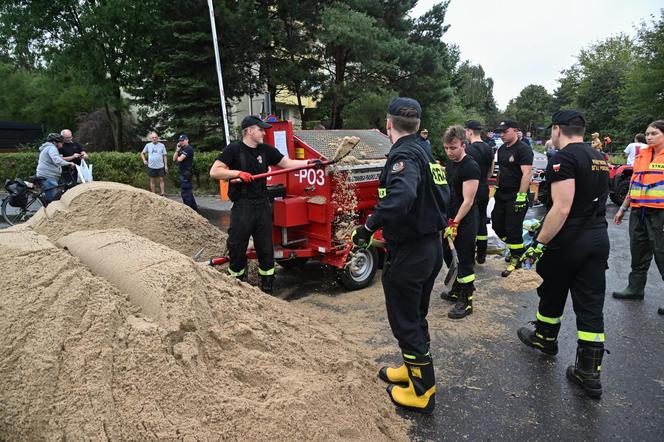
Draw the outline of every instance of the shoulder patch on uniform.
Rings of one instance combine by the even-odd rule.
[[[391,170],[392,173],[397,173],[401,171],[405,168],[405,164],[404,161],[397,161],[392,165]]]
[[[554,172],[559,172],[561,167],[560,163],[556,164],[554,164],[553,163],[552,168]]]

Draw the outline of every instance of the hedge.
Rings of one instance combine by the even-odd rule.
[[[94,179],[100,181],[113,181],[131,185],[140,188],[149,189],[149,179],[147,175],[145,166],[142,162],[138,153],[101,152],[95,153],[89,153],[88,163],[92,165]],[[18,177],[26,179],[35,174],[38,158],[38,152],[20,152],[16,153],[0,153],[0,183],[4,184],[6,180]],[[217,156],[218,152],[196,152],[195,156],[194,175],[193,183],[195,192],[199,194],[218,194],[219,190],[218,182],[209,178],[209,171]],[[169,173],[166,178],[167,193],[176,193],[178,188],[178,180],[177,167],[171,160],[172,151],[169,157]]]

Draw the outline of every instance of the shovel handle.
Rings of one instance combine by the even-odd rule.
[[[283,174],[295,171],[312,168],[318,167],[320,165],[313,163],[305,165],[282,169],[254,175],[252,175],[252,180],[255,180]],[[243,183],[242,179],[238,178],[234,178],[229,181],[232,183]],[[321,163],[324,166],[330,165],[336,163],[333,161],[325,161]]]
[[[448,245],[451,251],[455,251],[454,243],[450,236],[447,237]]]

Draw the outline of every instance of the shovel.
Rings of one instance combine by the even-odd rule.
[[[444,284],[450,289],[452,285],[456,279],[458,272],[458,255],[453,242],[449,236],[447,239],[450,250],[452,255],[452,259],[449,267],[448,272],[444,280]]]
[[[356,137],[357,139],[352,141],[353,144],[345,144],[343,143],[338,147],[332,160],[323,162],[322,165],[325,166],[331,165],[337,163],[350,154],[351,151],[358,145],[361,140]],[[274,176],[300,170],[318,167],[318,164],[308,164],[289,168],[281,169],[260,174],[252,175],[252,179],[255,180]],[[230,180],[231,183],[240,183],[243,181],[239,178],[235,178]]]

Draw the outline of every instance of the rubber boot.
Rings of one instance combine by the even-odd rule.
[[[241,275],[235,276],[237,280],[244,282],[247,282],[248,277],[247,275],[247,271],[245,270]]]
[[[538,320],[530,323],[536,325],[534,329],[527,327],[521,327],[517,330],[517,334],[520,340],[528,346],[536,349],[548,355],[556,355],[558,352],[557,336],[560,329],[561,324],[549,324]]]
[[[575,364],[568,367],[566,373],[568,379],[572,382],[582,387],[588,396],[592,398],[600,398],[602,394],[602,388],[600,380],[600,374],[602,363],[603,355],[605,351],[603,343],[578,343],[576,358]]]
[[[440,295],[441,299],[452,302],[456,302],[459,296],[459,283],[455,280],[453,284],[451,289],[448,291],[443,291]]]
[[[398,406],[421,413],[428,414],[432,413],[435,407],[435,394],[436,390],[434,369],[430,354],[425,355],[413,354],[408,355],[404,354],[404,363],[407,369],[408,375],[408,382],[407,386],[400,386],[392,384],[388,385],[387,391],[392,401]]]
[[[502,277],[506,277],[510,275],[513,271],[519,268],[521,268],[521,265],[520,256],[513,256],[510,260],[510,261],[506,269],[501,274]]]
[[[663,315],[664,315],[664,307],[660,307],[657,312],[658,314]]]
[[[625,289],[618,291],[614,291],[612,295],[617,299],[642,300],[644,297],[644,290],[646,283],[646,275],[636,275],[630,272],[629,277],[628,285]]]
[[[472,302],[473,298],[473,294],[475,290],[473,282],[470,283],[460,284],[459,295],[454,307],[448,312],[448,317],[452,319],[461,319],[467,316],[473,312]]]
[[[477,240],[476,243],[476,255],[475,259],[476,263],[480,264],[484,264],[486,260],[487,240]]]
[[[397,384],[408,384],[408,370],[405,364],[403,364],[397,368],[387,367],[383,367],[379,370],[378,377],[382,380],[388,383]]]
[[[261,276],[261,282],[260,287],[263,292],[267,294],[272,295],[273,293],[273,289],[274,275],[269,275],[265,276]]]

